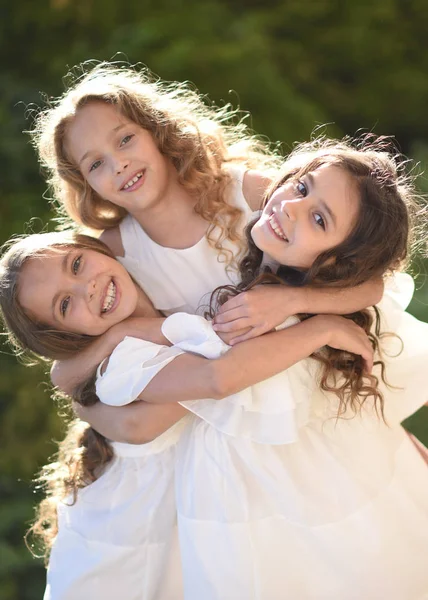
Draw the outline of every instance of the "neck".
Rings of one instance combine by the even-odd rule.
[[[162,196],[157,198],[152,204],[142,209],[136,210],[128,209],[151,239],[162,246],[174,248],[184,248],[193,246],[203,237],[208,227],[208,223],[194,211],[196,200],[178,180],[178,175],[174,167],[170,164],[170,171],[167,185],[162,192]]]
[[[142,289],[138,287],[138,296],[137,305],[135,310],[132,316],[135,317],[146,317],[144,318],[160,317],[162,316],[160,312],[154,307],[151,301]]]

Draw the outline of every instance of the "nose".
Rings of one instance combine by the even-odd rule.
[[[280,209],[282,213],[286,215],[290,221],[295,221],[296,219],[301,202],[300,198],[296,200],[284,200],[281,202]]]
[[[87,285],[87,291],[88,299],[90,300],[95,296],[96,288],[96,281],[94,280],[90,280]]]
[[[73,293],[90,302],[95,295],[97,286],[95,279],[92,279],[88,281],[81,281],[75,282]]]
[[[112,156],[113,169],[117,175],[121,174],[127,168],[129,164],[129,160],[125,157],[121,156],[114,156],[113,158]]]

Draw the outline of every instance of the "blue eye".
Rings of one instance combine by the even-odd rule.
[[[308,193],[308,190],[306,185],[303,181],[299,180],[296,184],[296,189],[299,194],[304,197],[306,197]]]
[[[78,273],[81,263],[81,256],[80,254],[72,263],[72,271],[75,275]]]
[[[89,170],[90,172],[95,170],[103,163],[99,160],[97,161],[96,161],[91,165]]]
[[[129,142],[134,136],[133,133],[132,135],[128,135],[123,138],[120,143],[120,146],[123,146]]]
[[[314,213],[314,219],[316,224],[324,230],[326,229],[326,224],[324,219],[321,214],[317,213]]]
[[[65,316],[66,312],[70,302],[70,297],[67,297],[63,299],[60,304],[60,311],[63,317]]]

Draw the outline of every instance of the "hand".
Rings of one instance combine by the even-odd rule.
[[[228,342],[232,345],[256,337],[270,331],[282,323],[289,316],[305,311],[306,292],[305,288],[293,288],[281,285],[260,285],[248,291],[243,292],[227,301],[220,309],[213,321],[213,328],[218,334],[235,332],[236,336]],[[238,333],[242,329],[247,329],[246,333]]]
[[[369,339],[364,330],[351,320],[343,317],[332,315],[317,315],[310,320],[317,320],[320,325],[326,328],[327,341],[325,345],[361,356],[365,363],[366,370],[371,373],[373,366],[373,348]]]

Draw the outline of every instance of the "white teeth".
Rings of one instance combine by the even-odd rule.
[[[134,184],[143,176],[143,172],[140,172],[130,180],[123,186],[123,190],[125,190],[132,186]]]
[[[275,233],[280,237],[286,241],[288,241],[287,237],[285,235],[277,222],[275,215],[276,214],[272,214],[269,219],[270,224]]]
[[[116,296],[116,287],[113,281],[111,281],[107,289],[106,295],[104,299],[103,304],[101,311],[103,313],[104,313],[111,309],[114,303]]]

